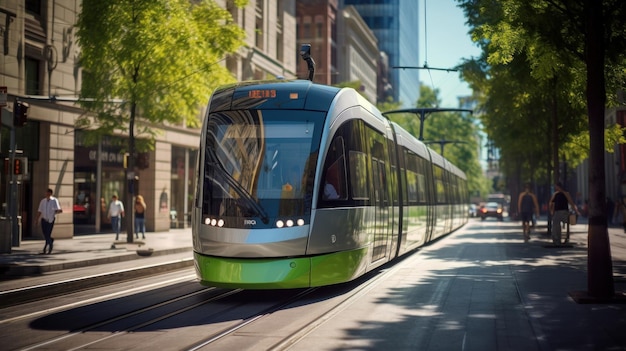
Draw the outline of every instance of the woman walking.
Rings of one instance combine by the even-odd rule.
[[[141,231],[143,240],[145,237],[145,215],[146,205],[143,196],[137,195],[134,208],[135,214],[134,222],[136,238],[139,239],[139,232]]]

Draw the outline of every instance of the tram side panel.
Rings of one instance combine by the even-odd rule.
[[[344,257],[336,262],[343,267],[335,267],[313,257],[312,278],[314,285],[321,281],[325,283],[334,280],[349,280],[390,260],[395,256],[394,231],[393,225],[398,222],[397,212],[393,210],[393,195],[391,180],[386,135],[380,131],[385,129],[380,119],[373,118],[365,111],[356,108],[343,112],[337,119],[336,123],[341,123],[334,134],[327,151],[321,176],[319,200],[311,232],[307,254],[313,255],[334,252]],[[334,188],[338,187],[347,190],[338,192],[336,199],[329,198],[323,190],[330,184]],[[340,177],[336,172],[340,168]],[[338,185],[337,177],[341,180]]]

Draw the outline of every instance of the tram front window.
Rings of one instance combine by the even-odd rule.
[[[317,112],[299,111],[256,111],[233,111],[211,115],[208,125],[207,137],[203,211],[205,214],[232,217],[262,216],[258,212],[264,212],[271,218],[288,215],[301,215],[311,208],[304,201],[311,198],[313,179],[308,179],[307,175],[313,175],[319,142],[323,114]],[[258,205],[262,209],[254,209]]]

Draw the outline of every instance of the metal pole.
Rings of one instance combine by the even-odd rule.
[[[15,173],[15,157],[16,151],[15,130],[15,126],[10,127],[10,159],[9,163],[10,179],[10,188],[8,201],[7,205],[9,209],[9,215],[11,223],[11,228],[12,246],[19,246],[20,238],[19,238],[17,218],[17,181]],[[13,112],[15,115],[15,106]]]
[[[419,136],[418,140],[423,141],[423,133],[425,117],[425,112],[426,111],[422,110],[420,112],[420,129]]]
[[[189,211],[188,201],[189,193],[189,181],[188,183],[189,175],[189,168],[190,164],[189,153],[190,153],[189,149],[185,149],[185,158],[184,163],[185,161],[183,189],[184,194],[183,209],[184,214],[183,217],[183,228],[187,228],[188,219]]]
[[[101,198],[102,196],[102,162],[101,158],[102,152],[102,138],[98,138],[98,145],[96,155],[96,198],[94,201],[96,205],[96,212],[95,229],[97,233],[101,233],[102,223],[102,213],[103,211]],[[106,207],[106,200],[105,205]]]

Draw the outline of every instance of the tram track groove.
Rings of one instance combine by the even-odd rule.
[[[70,338],[90,332],[107,325],[161,308],[192,297],[212,291],[216,291],[220,289],[207,288],[148,306],[101,321],[78,329],[65,334],[45,341],[39,342],[21,349],[23,351],[33,350],[52,345],[61,341],[65,341]],[[77,350],[108,340],[115,337],[119,337],[133,331],[185,312],[202,305],[213,302],[218,301],[234,294],[241,293],[241,288],[220,293],[208,299],[177,309],[164,315],[159,316],[112,333],[83,344],[67,349],[68,350]]]

